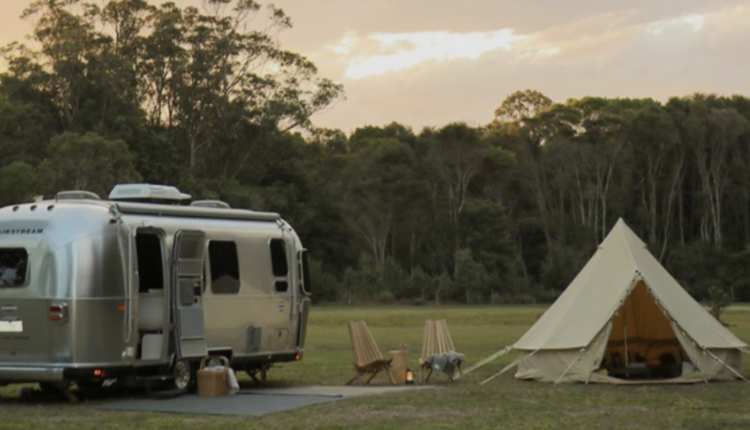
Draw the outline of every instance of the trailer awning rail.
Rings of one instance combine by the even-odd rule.
[[[259,212],[240,209],[212,208],[192,206],[179,206],[143,203],[115,202],[114,204],[119,212],[123,214],[130,214],[194,218],[217,219],[278,222],[281,218],[278,213],[268,212]]]

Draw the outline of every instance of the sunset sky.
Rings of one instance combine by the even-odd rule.
[[[295,27],[281,35],[283,46],[307,56],[319,67],[320,75],[344,84],[347,99],[314,118],[315,125],[340,128],[348,133],[362,125],[383,125],[395,120],[419,130],[425,126],[441,126],[458,120],[477,126],[491,121],[495,107],[509,94],[520,89],[537,89],[556,101],[585,96],[626,97],[650,97],[661,100],[697,92],[750,95],[750,0],[465,0],[274,0],[292,19]],[[0,5],[0,44],[22,39],[31,30],[31,23],[17,18],[29,0],[1,0]],[[178,5],[199,5],[201,0],[175,0]]]

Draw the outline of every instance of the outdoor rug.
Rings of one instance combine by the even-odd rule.
[[[307,387],[241,389],[237,395],[218,397],[201,397],[193,394],[164,399],[137,399],[110,403],[96,406],[97,409],[128,411],[225,415],[259,416],[282,411],[349,398],[396,393],[435,388],[431,386],[309,386]]]

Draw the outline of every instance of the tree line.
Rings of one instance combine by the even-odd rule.
[[[667,101],[587,97],[556,103],[535,90],[518,91],[499,101],[493,122],[481,126],[453,123],[415,131],[396,122],[385,126],[361,126],[348,136],[340,130],[314,128],[310,117],[343,101],[343,86],[318,76],[314,63],[280,46],[277,35],[292,26],[284,11],[249,0],[205,0],[202,8],[180,7],[171,2],[153,5],[144,0],[112,0],[97,5],[75,0],[36,0],[23,14],[35,23],[28,46],[12,43],[1,50],[7,67],[0,78],[0,204],[10,204],[67,189],[85,189],[106,197],[113,184],[137,181],[174,185],[196,197],[222,199],[234,207],[277,211],[292,223],[311,253],[315,301],[349,303],[395,302],[526,303],[551,301],[569,283],[619,217],[624,218],[654,254],[697,299],[708,300],[725,294],[736,300],[750,301],[750,98],[692,94]]]

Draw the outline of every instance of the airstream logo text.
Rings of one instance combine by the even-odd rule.
[[[27,229],[0,229],[0,235],[21,234],[39,234],[43,233],[44,228],[29,228]]]

